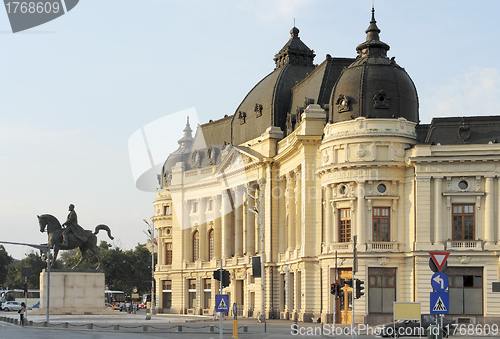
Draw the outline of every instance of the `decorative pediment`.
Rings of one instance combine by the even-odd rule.
[[[253,162],[259,162],[259,157],[255,154],[251,154],[250,152],[257,153],[250,149],[247,150],[243,147],[238,147],[232,146],[227,152],[222,154],[222,159],[220,164],[216,171],[215,170],[214,176],[222,175],[220,174],[224,173],[235,172],[240,170],[244,170],[245,167]]]

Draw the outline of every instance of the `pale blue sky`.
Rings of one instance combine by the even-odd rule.
[[[273,57],[287,41],[295,18],[303,42],[316,51],[315,63],[322,63],[327,53],[335,57],[356,57],[355,47],[365,40],[365,30],[369,25],[372,1],[267,0],[257,1],[82,0],[72,11],[56,20],[22,33],[12,34],[5,11],[0,11],[0,41],[2,66],[0,72],[0,240],[18,242],[44,243],[47,236],[38,231],[37,214],[50,213],[64,221],[69,203],[75,204],[80,224],[90,230],[100,223],[108,224],[116,237],[115,244],[128,249],[146,240],[144,218],[152,217],[154,193],[142,192],[135,188],[128,152],[128,139],[141,127],[166,116],[190,108],[195,108],[201,123],[233,114],[239,103],[255,84],[274,69]],[[389,53],[409,73],[416,85],[420,100],[420,118],[426,124],[434,116],[497,115],[500,101],[498,22],[500,1],[393,1],[375,0],[375,7],[381,40],[392,46]],[[20,259],[29,248],[6,245],[7,251]],[[165,131],[165,137],[173,146],[183,132]],[[107,239],[101,233],[99,240]]]

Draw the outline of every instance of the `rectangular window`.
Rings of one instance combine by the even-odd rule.
[[[165,243],[165,265],[172,265],[172,243]]]
[[[453,208],[452,219],[453,220],[452,233],[453,240],[475,240],[474,209],[474,204],[453,204]]]
[[[483,267],[448,267],[446,273],[449,278],[449,293],[450,295],[449,314],[460,315],[483,315]]]
[[[374,207],[373,210],[373,242],[390,242],[390,208]]]
[[[204,299],[203,308],[206,309],[210,309],[211,307],[211,279],[207,279],[209,278],[205,279],[204,280]]]
[[[349,209],[340,209],[339,212],[339,218],[340,242],[350,242],[351,240],[351,210]]]
[[[167,206],[164,206],[164,215],[169,215],[171,214],[170,210],[170,206],[169,205],[165,205]]]
[[[396,268],[369,268],[368,285],[368,291],[369,313],[393,313],[393,302],[396,301]]]
[[[162,281],[162,288],[163,298],[162,303],[163,301],[162,307],[165,308],[171,308],[172,302],[172,284],[171,280],[166,280]]]
[[[188,279],[188,308],[192,309],[196,307],[196,279]]]

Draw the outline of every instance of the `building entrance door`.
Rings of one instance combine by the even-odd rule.
[[[352,324],[352,288],[346,285],[342,289],[344,293],[336,302],[337,316],[336,323],[345,324]],[[352,271],[349,269],[339,269],[338,274],[339,272],[339,280],[342,279],[346,280],[348,279],[352,279]]]

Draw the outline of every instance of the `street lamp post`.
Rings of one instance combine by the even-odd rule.
[[[152,225],[145,219],[142,220],[148,225],[148,232],[144,231],[145,234],[149,237],[150,237],[151,247],[151,258],[152,262],[151,267],[152,280],[151,285],[151,294],[150,311],[150,315],[153,315],[154,309],[154,302],[155,298],[154,283],[155,279],[154,278],[154,222]]]

